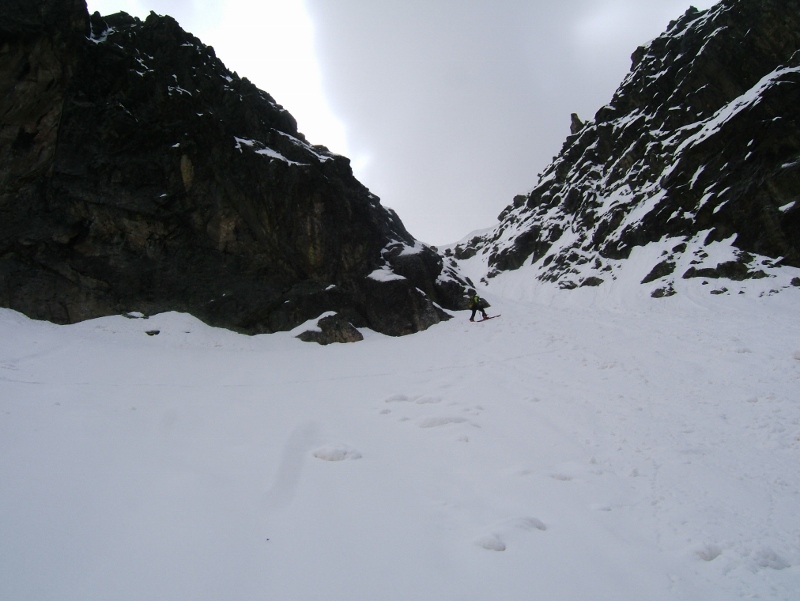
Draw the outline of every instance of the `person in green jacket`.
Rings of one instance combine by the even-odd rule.
[[[468,308],[472,310],[470,321],[474,321],[475,315],[479,310],[484,320],[488,317],[485,311],[485,307],[489,306],[485,300],[478,296],[475,290],[469,290]]]

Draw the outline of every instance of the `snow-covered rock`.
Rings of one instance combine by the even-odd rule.
[[[485,280],[526,265],[534,267],[530,277],[565,288],[604,286],[623,277],[635,277],[655,296],[669,296],[681,287],[681,280],[696,278],[715,283],[708,290],[734,291],[733,282],[754,278],[770,278],[774,290],[800,284],[797,271],[782,267],[800,267],[800,69],[800,3],[796,0],[726,0],[705,12],[691,8],[656,39],[632,54],[633,68],[612,99],[586,124],[573,117],[573,133],[529,194],[519,196],[500,214],[498,225],[455,246],[454,256],[473,264],[469,271]]]

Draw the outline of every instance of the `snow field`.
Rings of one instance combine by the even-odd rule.
[[[795,599],[800,586],[800,359],[797,290],[766,298],[682,294],[608,309],[587,295],[570,295],[570,307],[526,298],[517,284],[514,300],[488,294],[496,320],[471,325],[465,312],[418,335],[393,339],[366,330],[363,343],[322,347],[297,341],[288,334],[248,337],[208,327],[187,315],[166,314],[140,320],[116,316],[63,327],[30,320],[8,310],[0,316],[0,599],[210,599],[454,600],[503,599],[728,600],[736,598]]]

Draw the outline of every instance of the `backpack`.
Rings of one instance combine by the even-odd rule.
[[[469,298],[469,309],[484,309],[489,307],[490,305],[486,300],[482,298],[477,295],[475,295]]]

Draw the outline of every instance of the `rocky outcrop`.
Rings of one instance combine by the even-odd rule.
[[[636,254],[640,280],[661,297],[673,293],[676,278],[724,278],[737,280],[770,277],[779,266],[800,266],[800,0],[724,0],[706,12],[690,9],[663,34],[634,52],[632,69],[608,105],[599,109],[593,121],[583,123],[573,114],[571,132],[557,158],[541,175],[533,192],[519,197],[499,215],[500,222],[492,231],[456,246],[453,255],[463,259],[481,253],[489,278],[524,265],[532,267],[537,279],[566,288],[601,285],[617,278]]]
[[[306,342],[315,342],[321,345],[326,345],[334,343],[344,343],[357,342],[363,340],[363,336],[356,328],[340,315],[334,313],[321,316],[314,325],[304,330],[295,337]]]
[[[413,239],[397,216],[355,179],[347,159],[306,141],[292,116],[266,93],[227,69],[210,49],[168,17],[151,14],[144,22],[124,14],[88,16],[84,0],[6,0],[0,12],[0,304],[33,317],[63,323],[131,311],[151,313],[173,310],[189,312],[209,323],[252,333],[290,329],[326,311],[334,311],[358,328],[366,326],[390,335],[409,334],[448,317],[443,308],[457,308],[464,289],[451,261]]]

